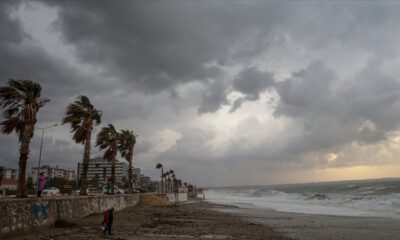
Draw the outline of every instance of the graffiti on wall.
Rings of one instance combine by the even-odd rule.
[[[48,203],[36,203],[32,204],[32,209],[36,216],[37,220],[46,220],[48,217]]]

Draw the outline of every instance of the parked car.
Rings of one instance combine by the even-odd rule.
[[[111,194],[111,187],[105,186],[103,186],[102,193],[105,194]],[[115,186],[114,187],[114,193],[117,194],[123,194],[124,192],[124,190],[119,188]]]
[[[56,194],[60,194],[60,190],[56,187],[49,187],[45,188],[42,192],[43,194],[52,195]]]

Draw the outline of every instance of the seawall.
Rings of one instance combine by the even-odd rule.
[[[93,196],[65,197],[34,199],[8,199],[0,200],[0,236],[3,235],[18,231],[30,231],[42,226],[52,225],[57,219],[74,220],[96,213],[100,213],[104,211],[108,208],[113,207],[117,210],[119,210],[139,204],[140,194],[134,194],[132,195],[119,195],[107,196],[109,195]]]

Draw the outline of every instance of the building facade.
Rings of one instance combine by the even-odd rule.
[[[90,160],[87,177],[89,181],[96,177],[98,178],[100,184],[106,184],[108,179],[111,177],[111,163],[101,157],[97,157],[95,158]],[[124,161],[124,162],[117,160],[115,166],[116,164],[115,171],[116,181],[119,182],[124,178],[128,178],[128,163]],[[78,163],[77,171],[78,173],[78,178],[81,178],[82,168],[82,163]],[[133,171],[134,176],[136,174],[140,175],[140,169],[134,168]]]
[[[18,171],[17,169],[7,168],[4,171],[4,178],[7,179],[17,179],[17,175]]]
[[[55,177],[59,178],[63,178],[68,180],[71,181],[76,179],[75,170],[60,168],[59,166],[53,167],[52,167],[48,165],[44,165],[38,168],[36,167],[32,167],[31,172],[29,176],[31,177],[35,185],[36,183],[38,174],[43,173],[50,178],[55,178]]]
[[[0,190],[16,190],[17,188],[17,177],[18,169],[6,168],[4,169],[4,173],[0,186]]]
[[[4,179],[1,181],[0,190],[17,190],[17,180],[15,179]]]

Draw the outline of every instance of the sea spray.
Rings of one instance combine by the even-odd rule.
[[[218,203],[231,204],[239,206],[269,208],[281,211],[312,214],[318,214],[348,216],[371,216],[400,218],[400,179],[385,179],[383,180],[347,181],[335,182],[284,185],[266,186],[226,187],[220,188],[209,188],[206,192],[207,200]]]

